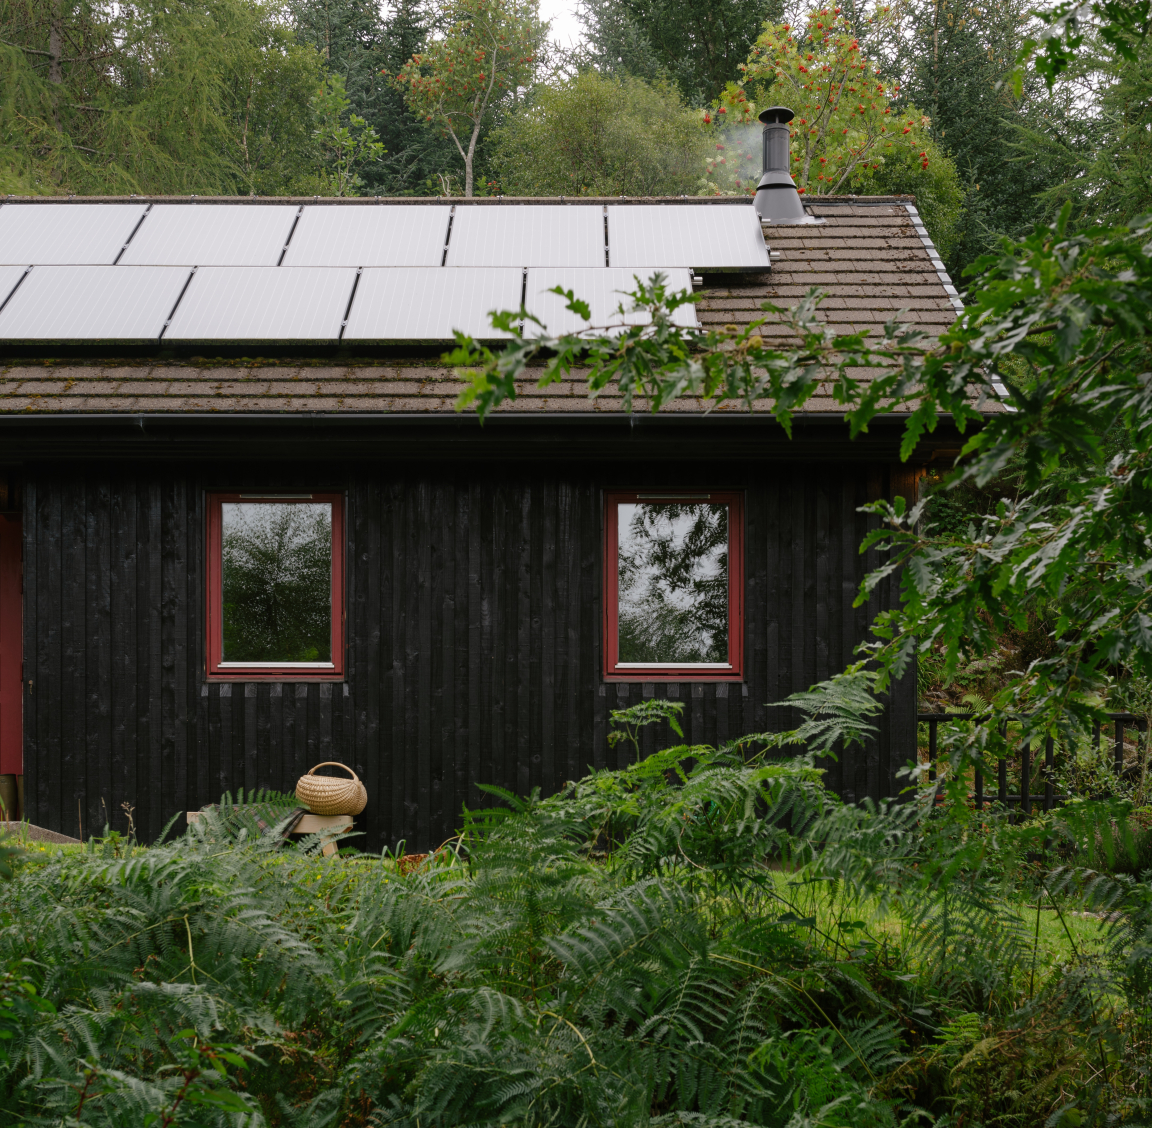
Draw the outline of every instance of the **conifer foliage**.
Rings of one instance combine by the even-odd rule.
[[[320,56],[296,43],[277,4],[221,0],[185,5],[154,3],[109,6],[80,0],[1,0],[0,5],[0,191],[26,193],[127,194],[131,193],[228,194],[314,193],[320,164],[314,143],[311,100],[321,88]]]

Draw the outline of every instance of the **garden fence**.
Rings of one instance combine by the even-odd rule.
[[[1016,757],[1020,762],[1020,790],[1017,794],[1008,792],[1008,758],[1001,758],[997,765],[997,788],[993,799],[1005,808],[1017,807],[1025,815],[1031,814],[1034,802],[1039,802],[1042,793],[1033,794],[1031,786],[1034,772],[1033,766],[1041,754],[1041,746],[1029,743],[1020,748]],[[929,780],[935,780],[938,745],[938,730],[940,725],[965,720],[980,721],[983,714],[971,713],[918,713],[918,721],[928,725]],[[1133,728],[1143,735],[1149,730],[1147,718],[1120,712],[1107,714],[1114,728],[1114,763],[1117,776],[1124,770],[1124,740],[1126,729]],[[1055,758],[1054,738],[1048,736],[1043,743],[1043,811],[1050,811],[1056,803],[1069,799],[1069,794],[1056,794],[1054,778]],[[976,771],[975,775],[973,797],[976,809],[983,810],[986,798],[983,772]],[[1098,722],[1094,730],[1095,744],[1099,750],[1103,737],[1103,726]]]

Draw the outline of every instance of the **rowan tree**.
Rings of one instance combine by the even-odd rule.
[[[878,166],[895,149],[912,149],[924,170],[929,165],[928,131],[931,119],[912,108],[900,111],[893,104],[901,87],[885,82],[877,65],[864,56],[857,37],[839,7],[810,11],[802,28],[787,24],[767,25],[754,46],[747,63],[742,65],[744,85],[729,85],[721,99],[717,114],[750,122],[757,107],[746,98],[745,87],[769,86],[772,103],[790,106],[797,114],[791,126],[793,174],[799,190],[810,194],[831,194],[846,191],[856,171]],[[889,9],[881,8],[870,22],[891,19]]]
[[[445,34],[407,61],[394,77],[410,110],[429,124],[444,131],[454,143],[465,166],[465,197],[473,196],[474,160],[482,125],[495,104],[531,80],[543,30],[532,5],[521,0],[452,0]]]

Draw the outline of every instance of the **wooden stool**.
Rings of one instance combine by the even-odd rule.
[[[332,836],[326,837],[321,852],[326,857],[337,853],[338,846],[333,836],[353,829],[353,815],[336,815],[326,816],[307,813],[300,818],[292,834],[322,834],[329,831]],[[201,816],[201,811],[190,811],[185,813],[188,824],[199,823]]]

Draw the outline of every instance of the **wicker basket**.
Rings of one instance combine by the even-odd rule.
[[[359,815],[368,803],[366,789],[354,771],[345,765],[334,762],[326,762],[315,766],[297,782],[296,795],[299,801],[308,807],[311,812],[318,815]],[[324,766],[338,766],[351,774],[352,780],[336,777],[314,775],[318,768]]]

